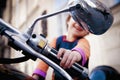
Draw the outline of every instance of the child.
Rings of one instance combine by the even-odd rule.
[[[83,66],[87,65],[88,57],[89,59],[90,49],[89,44],[87,40],[84,38],[88,33],[89,32],[84,30],[72,19],[73,18],[69,15],[66,22],[67,22],[68,28],[68,33],[67,35],[63,35],[59,37],[54,39],[54,40],[49,44],[53,47],[57,50],[58,50],[57,58],[60,59],[58,58],[62,57],[62,59],[60,63],[60,66],[64,68],[64,69],[69,68],[76,62]],[[44,80],[49,66],[44,62],[41,60],[38,65],[34,73],[33,74],[33,78],[37,79],[35,80],[41,79],[39,80]],[[55,70],[52,78],[52,80],[62,80],[62,78],[58,76]]]

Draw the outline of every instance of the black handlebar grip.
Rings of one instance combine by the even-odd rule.
[[[74,63],[71,68],[67,69],[64,69],[69,73],[67,74],[71,74],[69,75],[76,77],[74,76],[78,76],[84,80],[85,79],[89,80],[88,79],[88,73],[84,72],[84,67],[83,67],[77,63]],[[58,52],[58,51],[53,48],[52,48],[50,52],[50,54],[48,54],[48,58],[52,60],[54,62],[59,65],[62,58],[60,59],[58,59],[56,55]]]

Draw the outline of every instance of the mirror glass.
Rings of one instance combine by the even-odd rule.
[[[70,13],[73,18],[83,29],[87,30],[92,33],[98,35],[105,33],[110,27],[112,25],[113,21],[113,17],[111,13],[109,8],[107,8],[104,4],[97,0],[70,0],[68,3],[68,5],[70,9]]]

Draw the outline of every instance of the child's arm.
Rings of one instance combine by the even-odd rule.
[[[39,80],[45,80],[46,74],[49,66],[44,62],[45,61],[40,60],[38,65],[34,72],[33,73],[32,77],[37,80],[41,79]]]
[[[32,77],[36,80],[45,80],[45,77],[39,75],[39,76],[36,74],[35,73]]]
[[[90,46],[88,41],[84,38],[82,39],[80,39],[77,45],[78,46],[75,46],[72,50],[72,51],[76,51],[79,52],[82,58],[80,61],[82,66],[84,66],[86,62],[89,58],[90,54]]]
[[[89,57],[89,46],[87,40],[83,39],[82,39],[78,42],[77,46],[76,46],[71,50],[66,49],[62,48],[59,49],[57,56],[58,58],[62,57],[62,59],[60,63],[60,67],[61,66],[64,68],[69,68],[76,62],[82,62],[83,67],[84,65],[88,59]]]
[[[49,65],[47,65],[44,61],[40,60],[38,65],[34,72],[33,73],[32,77],[37,80],[45,80],[45,79]],[[56,44],[56,39],[58,38],[54,38],[50,43],[50,47],[51,46],[55,48],[56,46],[55,42]]]

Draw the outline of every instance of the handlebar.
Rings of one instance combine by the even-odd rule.
[[[59,64],[60,60],[58,59],[57,59],[56,55],[57,51],[53,48],[49,46],[48,42],[42,35],[38,35],[34,34],[29,38],[27,37],[16,29],[1,19],[0,20],[0,35],[3,35],[7,37],[9,42],[13,45],[10,45],[10,46],[19,51],[22,51],[23,54],[28,56],[30,58],[34,60],[37,58],[41,59],[57,71],[64,77],[68,80],[72,80],[72,79],[71,75],[59,66]],[[73,65],[72,66],[71,70],[72,70],[76,73],[78,73],[78,75],[82,75],[84,78],[88,78],[88,74],[87,69],[83,67],[76,63]],[[16,47],[13,47],[14,46]]]
[[[62,58],[60,59],[59,60],[56,56],[56,54],[59,52],[50,46],[49,45],[47,40],[41,35],[39,35],[33,34],[31,38],[29,38],[29,41],[28,39],[27,44],[33,48],[35,50],[48,58],[54,62],[59,65]],[[87,68],[83,67],[77,63],[75,63],[75,65],[74,63],[70,69],[68,69],[68,71],[71,70],[73,71],[71,75],[76,74],[76,72],[78,77],[78,75],[82,75],[82,78],[87,79],[88,79],[88,72]]]
[[[49,65],[61,74],[65,74],[62,76],[64,77],[68,80],[72,80],[71,76],[59,66],[55,63],[46,57],[36,51],[29,46],[26,41],[27,41],[27,38],[21,33],[16,29],[8,24],[9,23],[4,22],[1,18],[0,21],[0,35],[3,35],[7,37],[10,42],[14,45],[18,47],[17,50],[19,49],[20,52],[21,50],[24,54],[33,56],[35,59],[35,57],[41,59],[47,63]]]

